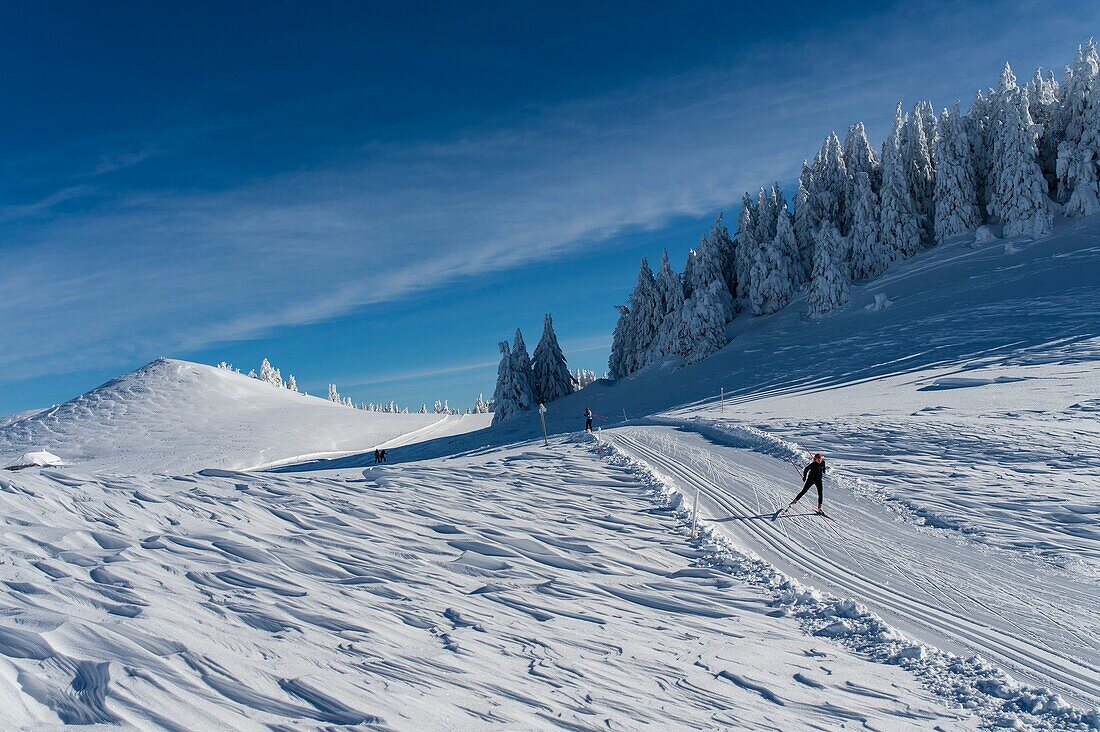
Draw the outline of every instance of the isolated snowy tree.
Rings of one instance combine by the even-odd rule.
[[[549,312],[544,319],[544,330],[534,352],[533,363],[535,400],[539,403],[545,404],[574,392],[573,380],[568,368],[566,359],[558,343]]]
[[[274,369],[267,358],[263,358],[258,376],[259,380],[269,384],[276,385],[276,373]]]
[[[920,243],[919,219],[911,197],[902,148],[902,135],[905,121],[900,104],[896,108],[893,130],[889,138],[883,143],[882,172],[883,180],[880,195],[880,234],[882,242],[894,257],[910,257],[918,251]],[[815,246],[815,261],[817,256]]]
[[[858,281],[874,278],[885,272],[893,260],[893,253],[881,240],[879,215],[880,209],[878,197],[871,183],[869,174],[861,170],[856,176],[852,193],[851,206],[853,217],[851,230],[848,236],[849,272],[851,278]]]
[[[811,317],[818,318],[847,302],[849,296],[848,279],[838,265],[835,255],[842,245],[842,240],[836,228],[829,222],[825,222],[818,230],[815,240],[814,267],[807,297],[808,313]]]
[[[989,212],[1003,224],[1005,237],[1027,236],[1040,237],[1053,231],[1053,218],[1047,193],[1047,183],[1037,162],[1036,139],[1028,109],[1027,89],[1021,89],[1004,101],[1004,114],[995,151],[993,172],[994,186]]]
[[[812,184],[812,171],[807,163],[803,161],[801,174],[798,183],[798,189],[794,199],[794,209],[793,219],[795,236],[798,246],[801,266],[797,284],[801,285],[809,280],[812,264],[813,236],[817,221],[813,211],[812,198],[810,191]]]
[[[329,400],[336,403],[341,403],[343,402],[342,398],[338,392],[336,384],[329,384],[328,397]]]
[[[935,232],[935,242],[940,243],[951,237],[976,229],[981,223],[970,137],[965,125],[967,121],[961,114],[957,103],[951,111],[945,109],[941,114],[935,154],[937,165],[934,193],[935,212],[934,216]]]
[[[350,408],[354,408],[354,404],[351,398],[352,397],[345,397],[343,401],[343,405]]]
[[[910,195],[912,199],[920,232],[920,242],[925,245],[931,245],[934,240],[934,176],[926,116],[931,115],[931,106],[926,102],[920,102],[906,119],[902,131],[902,153]]]
[[[298,388],[295,377],[292,373],[288,378],[286,385],[287,389],[293,392],[298,392]]]
[[[483,393],[480,392],[475,402],[474,413],[482,414],[490,412],[488,403],[485,401]]]
[[[777,234],[758,248],[751,275],[750,304],[754,315],[763,315],[773,313],[785,307],[793,296],[795,275],[792,270],[800,265],[797,259],[797,244],[794,238],[793,223],[785,205],[777,217]]]

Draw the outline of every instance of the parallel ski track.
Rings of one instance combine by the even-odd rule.
[[[860,563],[849,553],[857,567],[844,567],[829,559],[819,547],[804,547],[785,530],[780,521],[745,521],[743,528],[757,541],[812,578],[819,578],[878,611],[904,619],[911,626],[922,627],[950,637],[961,647],[966,648],[1009,671],[1086,700],[1100,699],[1100,670],[1083,664],[1078,660],[1061,657],[1010,633],[1020,626],[1002,631],[984,626],[943,607],[899,595],[890,588],[862,576]],[[696,488],[703,491],[707,499],[731,514],[752,514],[755,509],[699,473],[688,463],[639,442],[626,431],[618,430],[605,435],[631,456],[647,464],[657,473],[667,475],[690,497]],[[903,570],[886,557],[882,558],[899,572]],[[810,532],[811,540],[817,542],[814,532]]]

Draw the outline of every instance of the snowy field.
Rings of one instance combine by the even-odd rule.
[[[591,443],[557,439],[550,449],[530,446],[412,466],[296,476],[208,471],[186,477],[91,477],[52,471],[5,474],[0,495],[3,594],[0,603],[0,714],[4,729],[63,723],[115,723],[171,729],[251,729],[353,725],[382,729],[708,729],[741,725],[756,729],[970,729],[975,721],[962,711],[952,711],[899,667],[874,664],[824,638],[806,635],[795,618],[781,617],[766,591],[733,580],[725,570],[706,566],[707,551],[688,542],[682,520],[629,470],[597,457]]]

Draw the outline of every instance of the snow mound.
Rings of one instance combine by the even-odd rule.
[[[27,452],[7,463],[4,467],[9,470],[17,470],[32,467],[54,467],[62,465],[62,460],[57,456],[47,451],[41,451]]]
[[[358,410],[280,388],[234,372],[185,361],[159,359],[133,372],[119,377],[68,402],[0,428],[0,454],[46,449],[66,456],[67,462],[80,470],[119,472],[189,472],[206,467],[238,470],[287,460],[371,449],[376,445],[398,443],[409,434],[454,433],[483,426],[488,422],[480,415],[383,414]]]

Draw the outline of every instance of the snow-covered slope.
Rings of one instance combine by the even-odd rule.
[[[449,416],[410,414],[381,414],[351,409],[325,400],[281,389],[231,371],[178,360],[160,359],[67,402],[0,428],[0,457],[12,457],[27,451],[46,449],[59,455],[74,471],[183,472],[208,467],[240,469],[323,454],[369,450],[382,443],[401,444],[402,436],[431,427],[437,436],[485,426],[487,418],[480,415]]]
[[[390,730],[562,729],[577,730],[775,729],[973,730],[976,721],[963,710],[949,708],[900,667],[872,664],[826,639],[804,634],[797,618],[785,617],[766,590],[735,581],[704,548],[689,543],[682,518],[626,467],[600,460],[591,443],[555,439],[550,449],[529,445],[466,458],[304,476],[207,470],[192,476],[77,477],[54,471],[0,475],[0,582],[0,729],[41,729],[50,724],[100,723],[179,730],[336,729],[340,724]]]

